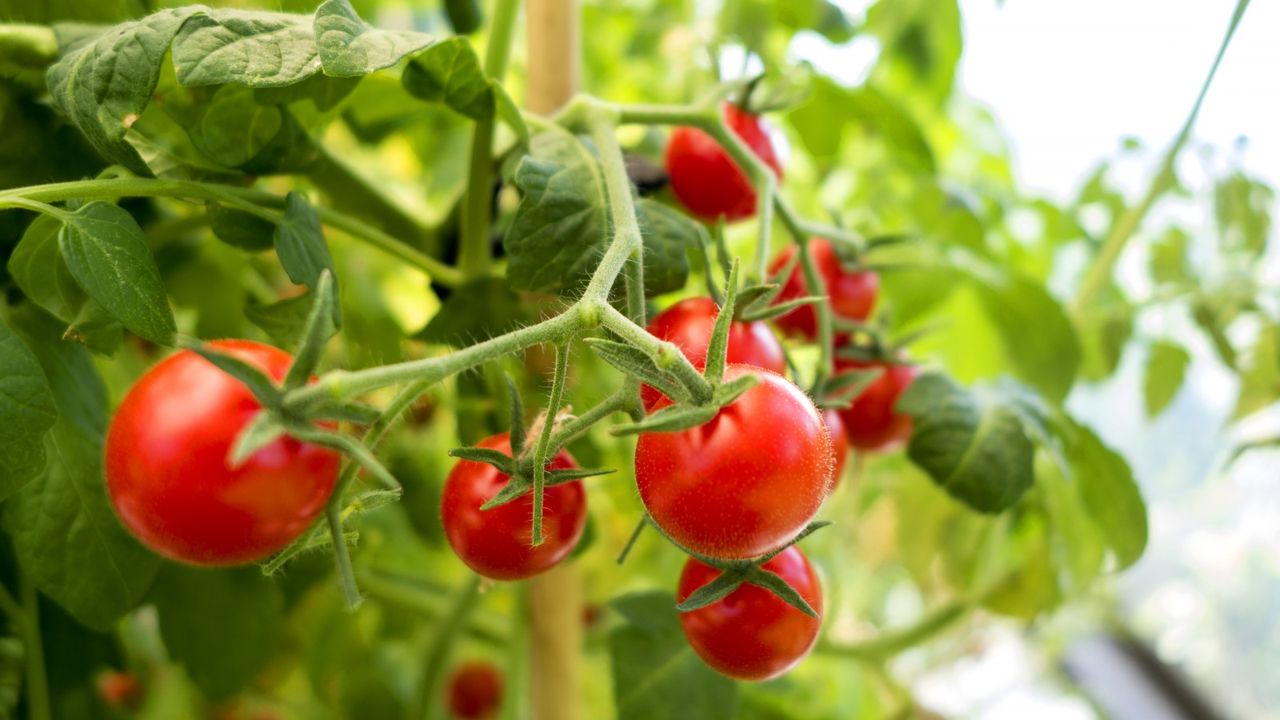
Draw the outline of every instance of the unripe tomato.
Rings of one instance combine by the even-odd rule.
[[[324,508],[334,487],[340,462],[337,452],[283,436],[254,453],[239,468],[230,468],[227,455],[240,432],[258,413],[262,406],[244,385],[192,351],[179,351],[148,370],[129,391],[118,408],[105,438],[105,476],[112,504],[125,526],[153,551],[172,559],[196,565],[227,566],[259,561],[288,545],[307,529]],[[283,379],[293,359],[287,352],[245,339],[210,342],[210,346],[258,368],[277,380]]]
[[[829,305],[836,316],[860,322],[865,321],[874,309],[879,289],[879,276],[870,270],[850,270],[843,266],[830,241],[815,237],[809,243],[809,250],[816,269],[825,284]],[[779,328],[790,335],[797,335],[812,340],[817,338],[817,316],[814,306],[804,305],[774,319]],[[798,263],[786,280],[776,299],[777,304],[813,294],[806,281],[803,268]],[[784,249],[772,263],[770,272],[775,273],[788,263],[798,250],[794,244]]]
[[[695,552],[719,558],[747,558],[762,555],[794,537],[816,513],[829,491],[834,463],[831,441],[821,416],[805,393],[778,374],[743,365],[728,365],[725,380],[755,373],[760,381],[702,426],[675,432],[641,434],[637,443],[635,462],[637,488],[652,519],[677,543]],[[658,403],[659,409],[670,402],[665,398]]]
[[[764,570],[777,574],[803,597],[819,616],[812,618],[762,587],[744,584],[715,603],[680,615],[681,625],[687,640],[696,653],[712,668],[730,677],[741,680],[760,681],[777,677],[794,667],[810,650],[817,640],[823,610],[821,584],[809,561],[799,549],[793,546],[761,565]],[[694,592],[716,578],[721,572],[691,557],[686,563],[679,581],[677,598],[681,603]]]
[[[142,687],[136,675],[130,672],[107,670],[98,675],[95,683],[98,696],[109,707],[119,709],[136,709],[142,696]]]
[[[705,220],[714,220],[722,215],[729,223],[751,217],[756,211],[756,194],[748,177],[729,155],[710,135],[699,129],[688,127],[677,127],[673,132],[666,150],[665,160],[672,190],[681,203],[693,214]],[[781,178],[782,170],[766,125],[760,117],[746,112],[731,104],[724,104],[725,120],[734,133]]]
[[[823,418],[832,442],[833,453],[835,460],[831,488],[833,492],[842,478],[849,450],[849,443],[842,420],[839,413],[836,409],[825,409],[823,413]]]
[[[680,301],[657,315],[646,328],[650,334],[675,344],[695,367],[701,370],[705,367],[708,347],[719,309],[714,301],[707,297],[695,297]],[[785,357],[780,343],[764,322],[735,322],[730,325],[726,356],[727,362],[755,366],[781,374],[786,370]],[[648,385],[642,387],[642,399],[645,409],[651,409],[663,395]]]
[[[508,503],[483,511],[480,507],[500,491],[509,477],[490,464],[460,459],[448,476],[443,492],[441,511],[445,533],[453,550],[463,562],[480,575],[499,580],[517,580],[534,576],[552,567],[568,555],[581,537],[587,517],[585,490],[580,479],[545,488],[543,511],[543,543],[535,548],[532,543],[533,496],[530,492]],[[509,433],[499,433],[480,442],[477,447],[494,449],[507,454],[511,453]],[[577,467],[571,456],[562,450],[546,466],[547,470],[565,469]]]
[[[485,720],[496,717],[501,705],[504,682],[502,673],[494,664],[484,661],[472,660],[461,664],[453,672],[447,681],[447,692],[448,706],[452,716],[461,720]]]
[[[913,424],[909,415],[895,411],[894,407],[901,394],[919,374],[918,368],[912,365],[854,361],[841,359],[837,361],[837,370],[854,369],[883,368],[884,372],[856,397],[849,408],[840,410],[840,416],[849,442],[854,448],[864,451],[891,451],[902,447],[911,435]]]

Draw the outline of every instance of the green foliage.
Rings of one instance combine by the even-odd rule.
[[[1149,418],[1160,414],[1174,398],[1181,387],[1191,358],[1185,349],[1178,345],[1167,342],[1156,342],[1150,347],[1143,387],[1146,412]]]
[[[44,436],[54,424],[58,414],[49,385],[35,357],[4,322],[0,319],[0,413],[6,420],[0,427],[0,500],[9,497],[40,473],[46,464]]]

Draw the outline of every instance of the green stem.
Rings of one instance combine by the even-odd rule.
[[[480,575],[472,574],[470,580],[458,590],[449,611],[437,626],[438,630],[430,645],[426,656],[420,681],[419,711],[416,716],[432,720],[443,716],[444,705],[440,700],[439,690],[444,671],[456,640],[478,598],[481,581]]]
[[[52,716],[48,685],[46,664],[40,626],[39,600],[36,590],[27,577],[20,570],[18,574],[19,592],[21,598],[26,638],[26,693],[29,716],[30,720],[50,720]]]
[[[616,114],[598,108],[590,113],[588,123],[592,137],[598,149],[608,197],[610,215],[613,221],[614,235],[584,294],[584,298],[606,303],[614,283],[631,255],[642,251],[643,243],[635,208],[631,182],[626,172],[624,157],[615,135]]]
[[[333,495],[326,509],[326,519],[332,541],[334,559],[343,592],[344,599],[348,610],[354,610],[359,607],[361,600],[360,590],[356,582],[349,550],[345,540],[341,516],[341,504],[339,496]]]
[[[517,594],[514,610],[511,616],[511,636],[508,643],[507,681],[503,696],[502,720],[526,720],[529,714],[529,708],[526,699],[529,695],[529,680],[530,632],[528,619],[530,615],[529,586],[527,582],[513,584],[513,591]]]
[[[1238,0],[1229,25],[1207,76],[1204,81],[1191,111],[1173,142],[1164,154],[1161,164],[1141,201],[1121,215],[1114,224],[1105,242],[1081,282],[1072,307],[1074,314],[1078,315],[1092,307],[1097,296],[1111,280],[1115,265],[1124,247],[1141,225],[1144,219],[1157,200],[1176,184],[1174,166],[1177,157],[1187,142],[1204,100],[1226,51],[1251,0]]]
[[[820,357],[814,380],[814,387],[820,386],[822,382],[834,372],[834,351],[833,315],[829,302],[820,302],[814,306],[817,318],[818,338]],[[796,238],[802,268],[810,294],[827,296],[828,290],[824,280],[818,271],[810,251],[808,235]]]
[[[42,70],[55,61],[58,55],[58,42],[53,29],[47,26],[30,24],[0,24],[0,64],[9,63],[22,69],[33,70]]]
[[[543,543],[543,524],[545,477],[545,467],[548,461],[550,444],[557,414],[562,402],[568,371],[570,349],[567,342],[556,345],[556,360],[552,386],[546,410],[546,415],[533,454],[533,512],[531,545],[537,547]]]
[[[119,178],[115,179],[74,181],[12,189],[0,192],[0,206],[18,206],[15,201],[57,202],[72,199],[93,200],[126,197],[167,197],[190,200],[195,199],[226,203],[274,222],[279,221],[285,198],[264,191],[194,181],[142,178]],[[458,270],[421,252],[360,220],[320,205],[316,210],[322,223],[386,253],[429,274],[443,285],[456,286],[462,282],[462,275]]]
[[[474,125],[470,148],[467,186],[464,191],[459,258],[460,269],[465,277],[479,277],[487,274],[492,257],[490,235],[493,186],[493,145],[496,122],[492,116],[478,120]],[[519,0],[496,0],[483,69],[489,78],[498,81],[504,76],[510,53],[514,26],[519,9]]]
[[[601,308],[601,323],[628,343],[644,351],[656,359],[659,366],[672,372],[675,376],[691,393],[696,404],[707,402],[712,396],[712,386],[673,343],[661,340],[636,324],[611,305],[605,304]]]
[[[64,221],[71,215],[61,209],[45,203],[25,198],[17,197],[12,198],[0,198],[0,209],[24,209],[43,214],[47,214]]]
[[[974,605],[969,601],[957,601],[942,606],[926,615],[910,626],[899,630],[883,633],[871,640],[853,644],[839,644],[823,641],[817,645],[817,652],[874,664],[882,664],[902,652],[916,646],[947,629],[967,615]]]

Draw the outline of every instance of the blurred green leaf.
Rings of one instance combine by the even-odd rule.
[[[233,246],[252,252],[267,250],[273,247],[276,227],[273,223],[250,213],[210,202],[205,206],[211,229],[217,238]]]
[[[37,359],[18,336],[13,333],[0,317],[0,501],[11,496],[44,471],[47,462],[45,437],[57,419],[58,412],[49,384]]]
[[[1183,228],[1175,226],[1167,229],[1158,240],[1151,244],[1149,270],[1152,280],[1158,284],[1183,284],[1191,281],[1193,274],[1188,262],[1187,253],[1190,237]]]
[[[641,199],[636,204],[636,211],[641,230],[645,250],[643,255],[645,292],[648,297],[678,290],[685,286],[689,271],[688,251],[708,242],[705,228],[685,215],[668,206],[649,199]]]
[[[1244,359],[1240,372],[1241,386],[1233,414],[1234,419],[1242,418],[1280,400],[1280,324],[1271,323],[1262,327],[1251,350]]]
[[[1159,415],[1175,397],[1182,385],[1190,357],[1186,350],[1179,345],[1161,340],[1150,345],[1143,386],[1145,408],[1148,417],[1153,418]]]
[[[1239,170],[1219,180],[1214,190],[1214,210],[1219,236],[1219,245],[1224,253],[1239,252],[1254,260],[1260,258],[1265,252],[1271,226],[1271,208],[1275,199],[1275,192],[1264,183],[1250,178]]]
[[[436,44],[413,59],[407,67],[402,77],[403,86],[411,95],[428,102],[441,102],[462,115],[475,119],[492,118],[496,110],[496,102],[494,92],[481,67],[479,59],[468,41],[461,37],[454,37]]]
[[[490,338],[517,328],[533,319],[529,306],[499,278],[482,278],[468,283],[454,290],[444,301],[440,309],[417,336],[421,339],[435,343],[461,346]]]
[[[1090,428],[1067,418],[1064,422],[1063,439],[1064,450],[1074,480],[1093,521],[1097,525],[1116,559],[1118,570],[1127,567],[1140,557],[1146,546],[1148,535],[1146,506],[1129,466],[1122,456],[1104,444]]]

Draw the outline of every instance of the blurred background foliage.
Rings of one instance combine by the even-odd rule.
[[[1176,162],[1152,180],[1161,190],[1154,200],[1199,207],[1199,216],[1155,215],[1135,230],[1139,273],[1123,272],[1080,294],[1088,266],[1144,197],[1116,176],[1127,163],[1159,168],[1159,150],[1127,140],[1065,201],[1026,191],[1012,170],[1008,140],[993,111],[956,89],[964,39],[957,0],[885,0],[847,9],[823,0],[635,0],[583,2],[584,91],[622,102],[688,102],[722,79],[767,72],[761,92],[800,101],[771,116],[789,148],[784,191],[801,212],[875,236],[911,237],[870,257],[885,279],[890,333],[926,331],[911,353],[971,384],[1010,376],[1097,421],[1103,438],[1116,429],[1096,408],[1138,403],[1137,428],[1172,411],[1191,367],[1207,362],[1233,378],[1230,423],[1247,422],[1280,401],[1280,297],[1266,275],[1275,191],[1235,160],[1240,149],[1187,146],[1206,160],[1192,182]],[[323,553],[298,561],[270,580],[253,568],[227,574],[164,565],[145,605],[105,633],[86,629],[50,602],[41,614],[56,717],[111,717],[92,692],[95,675],[107,667],[138,669],[146,687],[138,718],[186,717],[211,709],[222,717],[402,717],[414,707],[419,666],[465,568],[449,553],[438,522],[438,495],[451,463],[445,452],[506,425],[501,366],[442,384],[419,403],[383,451],[406,490],[403,502],[366,513],[354,554],[368,602],[348,616]],[[826,646],[782,680],[739,689],[734,718],[926,717],[941,676],[1012,643],[1035,657],[1033,680],[1066,697],[1075,692],[1053,661],[1082,632],[1131,620],[1116,604],[1113,582],[1093,582],[1114,567],[1097,523],[1044,457],[1038,483],[1011,513],[988,518],[955,503],[902,457],[857,458],[822,516],[836,524],[805,543],[827,583]],[[325,203],[360,216],[428,253],[449,258],[456,242],[455,203],[465,181],[469,121],[443,107],[413,102],[391,70],[334,90],[334,103],[284,98],[278,128],[293,128],[284,153],[259,156],[284,130],[252,139],[202,136],[200,117],[185,115],[183,91],[166,79],[133,144],[154,169],[197,175],[256,174],[274,191],[294,187],[294,171]],[[450,297],[421,273],[338,237],[331,241],[346,321],[331,362],[359,368],[422,355],[432,343],[493,333],[537,313],[537,303],[497,287],[482,304]],[[613,561],[642,511],[629,476],[631,446],[598,428],[570,449],[584,466],[620,467],[618,475],[591,480],[591,528],[579,557],[587,580],[587,717],[612,718],[628,677],[613,599],[631,591],[670,590],[684,557],[654,537],[644,538],[623,567]],[[156,200],[131,203],[155,249],[184,330],[203,337],[250,336],[285,343],[296,328],[277,296],[290,285],[273,260],[210,239],[212,218],[181,203]],[[0,188],[90,176],[105,165],[46,104],[37,79],[0,71]],[[523,646],[516,589],[493,585],[472,618],[457,655],[492,658],[518,678]],[[138,0],[0,0],[4,22],[115,22],[179,3]],[[158,353],[94,317],[91,306],[69,321],[114,356],[94,359],[114,402]],[[1251,555],[1237,571],[1265,578],[1229,601],[1256,607],[1258,627],[1225,643],[1239,648],[1280,648],[1275,556]],[[452,32],[438,0],[354,0],[355,9],[377,26]],[[934,615],[952,620],[936,641],[900,656],[843,656],[832,648],[877,637]],[[1274,712],[1277,695],[1268,665],[1241,655],[1201,674],[1248,681],[1240,711]],[[587,353],[573,363],[572,404],[585,408],[611,391],[615,376]],[[625,128],[622,137],[629,150],[658,162],[665,131]],[[1222,483],[1229,439],[1213,428],[1219,448],[1187,483]],[[11,211],[0,216],[0,257],[8,256],[32,217]],[[875,50],[857,84],[828,58],[854,59],[853,42]],[[692,673],[669,702],[706,693],[719,680]],[[522,98],[525,56],[519,35],[506,87]],[[213,3],[310,13],[309,1]],[[729,229],[731,245],[747,249],[756,230],[749,224]],[[1150,463],[1133,463],[1147,493],[1160,486]],[[1027,651],[1002,618],[1030,621]],[[821,63],[798,49],[816,39],[832,50]],[[521,717],[519,684],[513,681],[505,717]],[[549,370],[549,359],[531,352],[520,365]],[[532,397],[545,392],[535,372],[523,388]],[[1160,625],[1159,611],[1147,607],[1138,624]],[[426,325],[442,306],[454,325]],[[504,189],[498,207],[510,211],[515,198]],[[1223,635],[1241,633],[1224,619]]]

